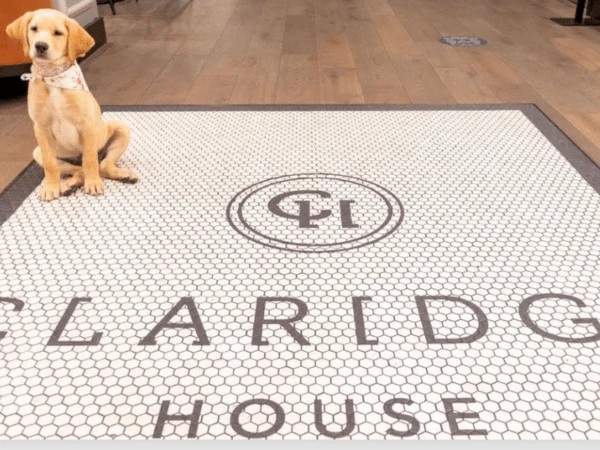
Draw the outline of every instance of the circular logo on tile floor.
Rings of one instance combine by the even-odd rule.
[[[398,198],[389,190],[375,183],[355,177],[331,174],[300,174],[271,178],[245,188],[232,199],[227,210],[228,221],[237,232],[251,240],[266,246],[282,250],[310,253],[334,252],[357,248],[377,242],[394,232],[401,224],[403,217],[403,207]]]

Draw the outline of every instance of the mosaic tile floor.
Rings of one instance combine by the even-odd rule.
[[[403,439],[600,439],[600,171],[532,105],[453,108],[236,108],[106,108],[105,117],[126,121],[132,128],[132,143],[121,164],[139,171],[142,180],[134,186],[107,181],[105,196],[92,197],[80,192],[47,204],[35,197],[42,171],[32,166],[0,198],[0,430],[1,438]]]

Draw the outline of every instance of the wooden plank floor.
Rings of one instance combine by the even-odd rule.
[[[100,7],[105,18],[109,42],[82,64],[89,86],[101,104],[115,104],[384,103],[443,104],[472,103],[536,103],[594,160],[600,164],[600,28],[559,27],[548,18],[573,15],[573,5],[566,0],[488,0],[468,1],[442,0],[169,0],[129,0],[117,4],[118,16],[111,16],[108,7]],[[0,191],[28,164],[35,144],[24,97],[8,101],[0,100]],[[451,48],[437,42],[441,35],[474,35],[487,39],[490,45],[480,48]]]

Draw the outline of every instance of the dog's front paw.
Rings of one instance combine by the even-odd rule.
[[[93,178],[91,179],[86,179],[84,183],[84,191],[86,194],[98,196],[96,195],[102,195],[104,192],[104,186],[102,180],[99,178]]]
[[[60,184],[56,183],[49,183],[43,182],[39,195],[39,198],[43,201],[51,201],[59,198],[60,194]]]

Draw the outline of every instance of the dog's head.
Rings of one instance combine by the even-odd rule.
[[[24,53],[35,62],[57,64],[74,63],[78,57],[84,56],[94,45],[94,39],[77,22],[58,11],[50,9],[42,9],[31,12],[27,12],[7,26],[6,31],[9,37],[20,42],[23,48]]]

